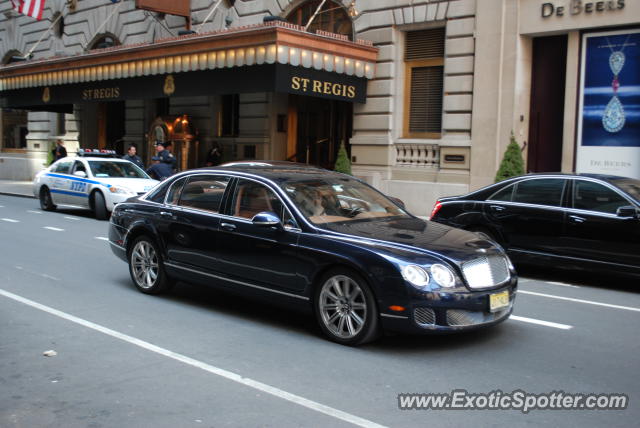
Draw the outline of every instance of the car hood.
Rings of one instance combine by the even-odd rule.
[[[128,188],[137,193],[145,193],[160,182],[152,179],[132,178],[106,178],[100,177],[96,179],[96,180],[102,183],[117,187],[120,186]]]
[[[334,238],[352,239],[357,237],[361,244],[383,248],[399,256],[406,256],[408,252],[427,254],[446,260],[459,265],[463,262],[477,258],[481,255],[496,253],[505,255],[503,249],[493,242],[481,238],[475,233],[416,218],[391,218],[389,219],[378,219],[370,221],[355,221],[339,223],[327,223],[324,228],[335,233]]]

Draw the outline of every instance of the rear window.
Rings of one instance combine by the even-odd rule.
[[[565,179],[532,179],[518,182],[511,201],[515,202],[549,206],[561,206],[562,195]]]
[[[207,211],[217,213],[219,212],[224,193],[229,181],[229,177],[217,176],[198,175],[190,177],[188,182],[184,186],[180,195],[178,205]]]
[[[493,195],[488,198],[488,200],[503,201],[509,202],[513,199],[512,198],[513,191],[515,187],[514,185],[510,185],[506,187],[493,194]]]
[[[72,165],[72,161],[63,161],[56,164],[57,165],[53,168],[52,172],[65,174],[69,174]]]

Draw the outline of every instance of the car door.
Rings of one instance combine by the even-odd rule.
[[[636,206],[614,187],[599,181],[583,179],[575,179],[572,183],[571,205],[567,213],[567,250],[571,256],[602,262],[635,266],[640,266],[640,222],[637,218],[618,216],[616,211],[622,206]]]
[[[75,160],[70,171],[70,179],[68,200],[70,204],[84,206],[89,206],[89,185],[87,179],[87,169],[84,163],[79,160]],[[85,176],[81,177],[76,175],[76,172],[84,172]]]
[[[71,197],[71,176],[70,174],[73,163],[72,159],[58,161],[55,167],[48,175],[49,177],[50,191],[52,198],[54,204],[72,204]]]
[[[176,181],[169,190],[165,205],[159,210],[158,229],[164,241],[169,261],[191,266],[202,272],[218,272],[218,266],[216,258],[219,251],[219,236],[220,210],[224,195],[231,179],[227,176],[211,174],[195,174]]]
[[[563,200],[567,180],[563,178],[534,177],[523,180],[505,188],[488,198],[483,208],[486,217],[496,230],[500,231],[506,246],[509,250],[533,253],[543,253],[556,254],[562,251],[559,244],[563,234],[564,218]]]
[[[299,251],[297,244],[300,232],[296,223],[286,205],[272,189],[260,182],[242,178],[238,180],[228,208],[227,215],[221,219],[220,228],[221,239],[218,258],[226,275],[241,279],[247,283],[279,290],[302,291],[306,283],[301,276],[297,274],[298,257],[304,257]],[[252,219],[256,214],[266,211],[276,213],[283,222],[283,228],[254,225]]]

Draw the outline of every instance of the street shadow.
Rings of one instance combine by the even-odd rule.
[[[97,220],[94,214],[91,210],[64,206],[58,206],[55,210],[50,213],[71,216],[82,218],[91,219],[101,223],[101,220]]]
[[[321,333],[310,310],[300,307],[291,306],[285,303],[279,303],[254,295],[231,291],[227,289],[182,282],[177,283],[169,293],[162,295],[163,298],[176,303],[218,313],[245,321],[261,325],[267,328],[281,329],[289,332],[302,334],[306,336],[319,336]],[[301,302],[301,306],[306,304]]]
[[[278,303],[253,295],[217,288],[182,282],[178,282],[170,292],[157,297],[174,303],[220,314],[245,322],[253,323],[265,329],[285,331],[289,334],[296,334],[309,339],[322,341],[333,346],[342,346],[327,341],[317,323],[315,317],[309,308],[303,308],[307,304],[301,301],[298,307],[285,303]],[[432,352],[447,352],[484,345],[489,341],[500,340],[510,333],[508,328],[500,324],[489,328],[466,332],[421,335],[405,334],[383,334],[374,342],[355,348],[359,352],[393,354],[398,356]],[[129,281],[119,281],[119,285],[126,287],[135,293],[139,293]]]

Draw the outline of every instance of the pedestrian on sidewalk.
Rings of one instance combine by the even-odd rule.
[[[61,139],[57,139],[56,142],[56,146],[54,150],[53,151],[54,157],[54,161],[57,161],[65,157],[67,157],[67,152],[65,146],[64,148],[64,143]]]
[[[144,164],[139,156],[137,156],[137,148],[135,144],[130,144],[126,155],[122,157],[124,158],[122,159],[128,160],[136,165],[141,168],[144,169]]]

